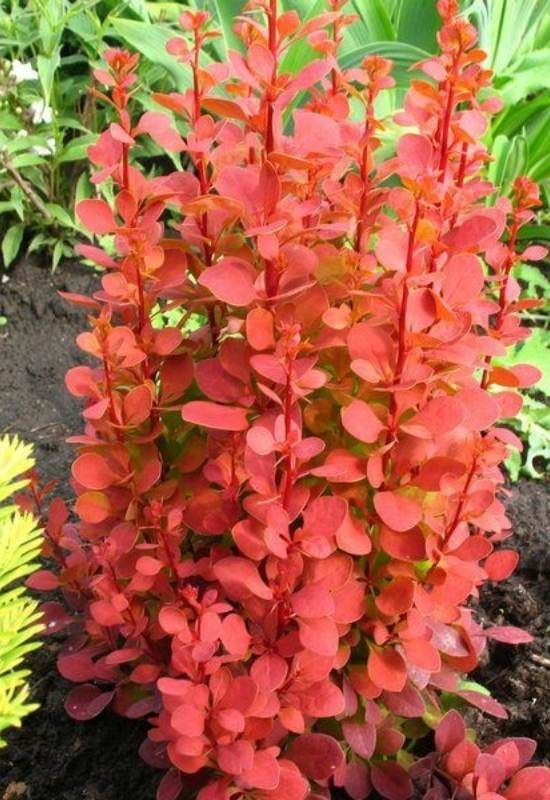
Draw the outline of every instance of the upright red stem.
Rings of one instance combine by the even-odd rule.
[[[369,135],[371,108],[370,99],[367,105],[364,132],[364,139],[362,157],[360,168],[361,185],[362,184],[356,235],[355,248],[356,252],[361,253],[361,244],[365,229],[364,220],[368,190]]]
[[[510,237],[508,245],[508,255],[503,268],[504,276],[500,289],[499,296],[499,310],[495,319],[494,330],[498,331],[501,327],[506,309],[506,294],[512,267],[514,262],[514,258],[518,232],[520,226],[515,219],[510,228]],[[484,368],[481,383],[481,388],[485,389],[488,385],[492,359],[488,357],[486,364]]]
[[[287,356],[287,377],[285,389],[284,406],[285,441],[288,443],[291,434],[292,414],[293,399],[292,386],[292,378],[293,360],[290,352]],[[284,508],[287,509],[289,504],[294,480],[294,474],[292,460],[292,454],[289,449],[286,459],[285,470],[283,480],[283,486],[282,503]]]
[[[272,86],[268,89],[267,102],[267,112],[265,142],[265,151],[267,156],[273,151],[275,142],[274,129],[274,111],[273,107],[274,99],[274,87],[277,77],[278,66],[277,57],[277,16],[278,12],[277,5],[277,0],[270,0],[270,6],[268,18],[268,46],[273,58]]]

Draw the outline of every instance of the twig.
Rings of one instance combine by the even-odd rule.
[[[2,160],[3,165],[16,183],[41,214],[48,220],[54,219],[51,213],[29,183],[29,182],[24,179],[17,170],[5,157]]]

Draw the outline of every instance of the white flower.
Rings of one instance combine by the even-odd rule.
[[[38,78],[38,73],[34,69],[30,63],[24,63],[17,59],[14,59],[11,64],[11,68],[9,74],[16,84],[20,83],[27,80],[34,80]]]
[[[32,122],[35,124],[40,124],[41,122],[50,123],[52,122],[53,115],[51,107],[46,105],[43,99],[33,101],[30,105],[30,109],[32,113]]]
[[[47,139],[47,146],[45,147],[38,145],[32,146],[31,150],[34,154],[42,156],[47,156],[55,154],[55,147],[56,143],[54,138],[52,137]]]

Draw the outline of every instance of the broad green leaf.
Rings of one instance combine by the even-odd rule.
[[[398,41],[418,47],[430,53],[436,52],[437,47],[436,34],[441,24],[441,19],[437,11],[435,2],[421,3],[416,0],[399,0],[396,11],[396,37]]]
[[[503,82],[499,81],[499,88],[504,102],[508,105],[513,105],[538,90],[550,88],[550,48],[545,48],[522,57],[520,61],[514,65],[513,71],[504,74]]]
[[[239,39],[235,34],[233,30],[234,18],[240,14],[245,4],[245,0],[234,0],[230,3],[225,0],[210,0],[209,5],[216,21],[217,25],[224,35],[218,39],[213,40],[213,47],[220,52],[222,59],[226,59],[228,51],[232,49],[237,50],[241,48],[241,43]]]
[[[387,41],[396,39],[396,32],[386,7],[386,3],[381,0],[370,0],[366,3],[361,0],[353,0],[352,5],[353,11],[360,16],[360,22],[364,25],[366,37],[368,41]]]
[[[71,140],[62,148],[57,159],[58,163],[65,163],[80,160],[86,157],[88,147],[97,140],[97,136],[90,134],[86,134]]]
[[[489,164],[488,177],[491,182],[505,193],[509,191],[512,183],[516,177],[524,172],[527,162],[528,146],[524,136],[515,136],[511,139],[503,135],[498,135],[494,141],[491,150],[493,161]],[[490,200],[494,202],[495,197],[493,195]]]
[[[491,133],[493,137],[499,134],[510,135],[518,132],[521,127],[529,123],[532,118],[535,118],[543,112],[550,109],[550,95],[540,95],[525,102],[516,104],[505,108],[493,122]]]
[[[54,218],[66,227],[76,229],[76,225],[68,212],[62,207],[58,204],[54,203],[45,203],[46,206]]]
[[[15,169],[19,169],[31,166],[38,166],[47,163],[45,158],[36,154],[30,153],[22,153],[12,158],[10,163]]]
[[[22,240],[25,227],[22,223],[18,223],[8,228],[3,238],[1,248],[3,257],[4,267],[6,267],[10,265],[16,257],[19,251]]]

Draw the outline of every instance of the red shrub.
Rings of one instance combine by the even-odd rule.
[[[508,626],[483,630],[466,604],[485,582],[505,579],[516,566],[517,554],[501,545],[511,532],[502,501],[502,461],[519,440],[497,420],[514,416],[522,405],[516,389],[538,380],[533,367],[494,367],[493,358],[527,335],[517,314],[533,301],[521,301],[511,270],[518,261],[544,255],[538,246],[517,254],[518,231],[539,203],[537,187],[518,178],[512,198],[484,204],[495,190],[482,175],[489,156],[481,142],[488,114],[498,108],[472,26],[458,16],[454,0],[440,0],[442,54],[418,65],[426,80],[414,80],[397,121],[418,131],[401,135],[394,158],[375,161],[382,126],[374,114],[377,95],[392,84],[390,62],[374,55],[350,70],[341,70],[334,56],[347,18],[341,0],[331,0],[331,11],[302,23],[294,12],[277,15],[275,2],[252,0],[237,26],[245,54],[231,53],[227,64],[200,65],[200,50],[212,33],[206,13],[185,11],[180,20],[187,35],[170,41],[169,50],[192,74],[192,90],[152,98],[182,121],[183,136],[165,113],[148,111],[135,119],[131,106],[138,56],[112,49],[95,75],[117,117],[90,150],[97,185],[109,179],[116,193],[113,208],[103,198],[82,201],[76,211],[92,234],[114,236],[115,257],[87,244],[79,252],[106,269],[94,297],[68,296],[90,310],[89,328],[77,341],[96,366],[76,366],[66,375],[69,392],[84,400],[85,432],[70,439],[79,449],[72,470],[76,523],[59,500],[50,507],[48,554],[59,561],[59,574],[41,572],[34,586],[60,586],[73,609],[72,637],[58,661],[62,675],[78,683],[66,703],[76,719],[90,719],[109,704],[126,717],[150,716],[152,727],[141,754],[158,767],[172,765],[158,790],[160,800],[198,794],[199,800],[324,798],[333,783],[358,800],[374,789],[388,800],[407,800],[412,791],[407,744],[435,726],[450,695],[504,718],[507,712],[493,699],[462,684],[460,674],[475,669],[488,637],[513,643],[529,641],[529,635]],[[131,158],[137,140],[144,136],[186,159],[187,169],[146,179]],[[473,760],[451,776],[466,786],[462,797],[496,800],[497,780],[482,793],[478,750]],[[289,45],[302,38],[318,51],[299,75],[282,74],[278,64]],[[515,777],[504,796],[542,800],[544,777],[524,795]],[[52,603],[47,608],[52,628],[68,624],[66,613]],[[163,311],[182,309],[176,323],[159,328]],[[170,236],[161,220],[175,218]]]

